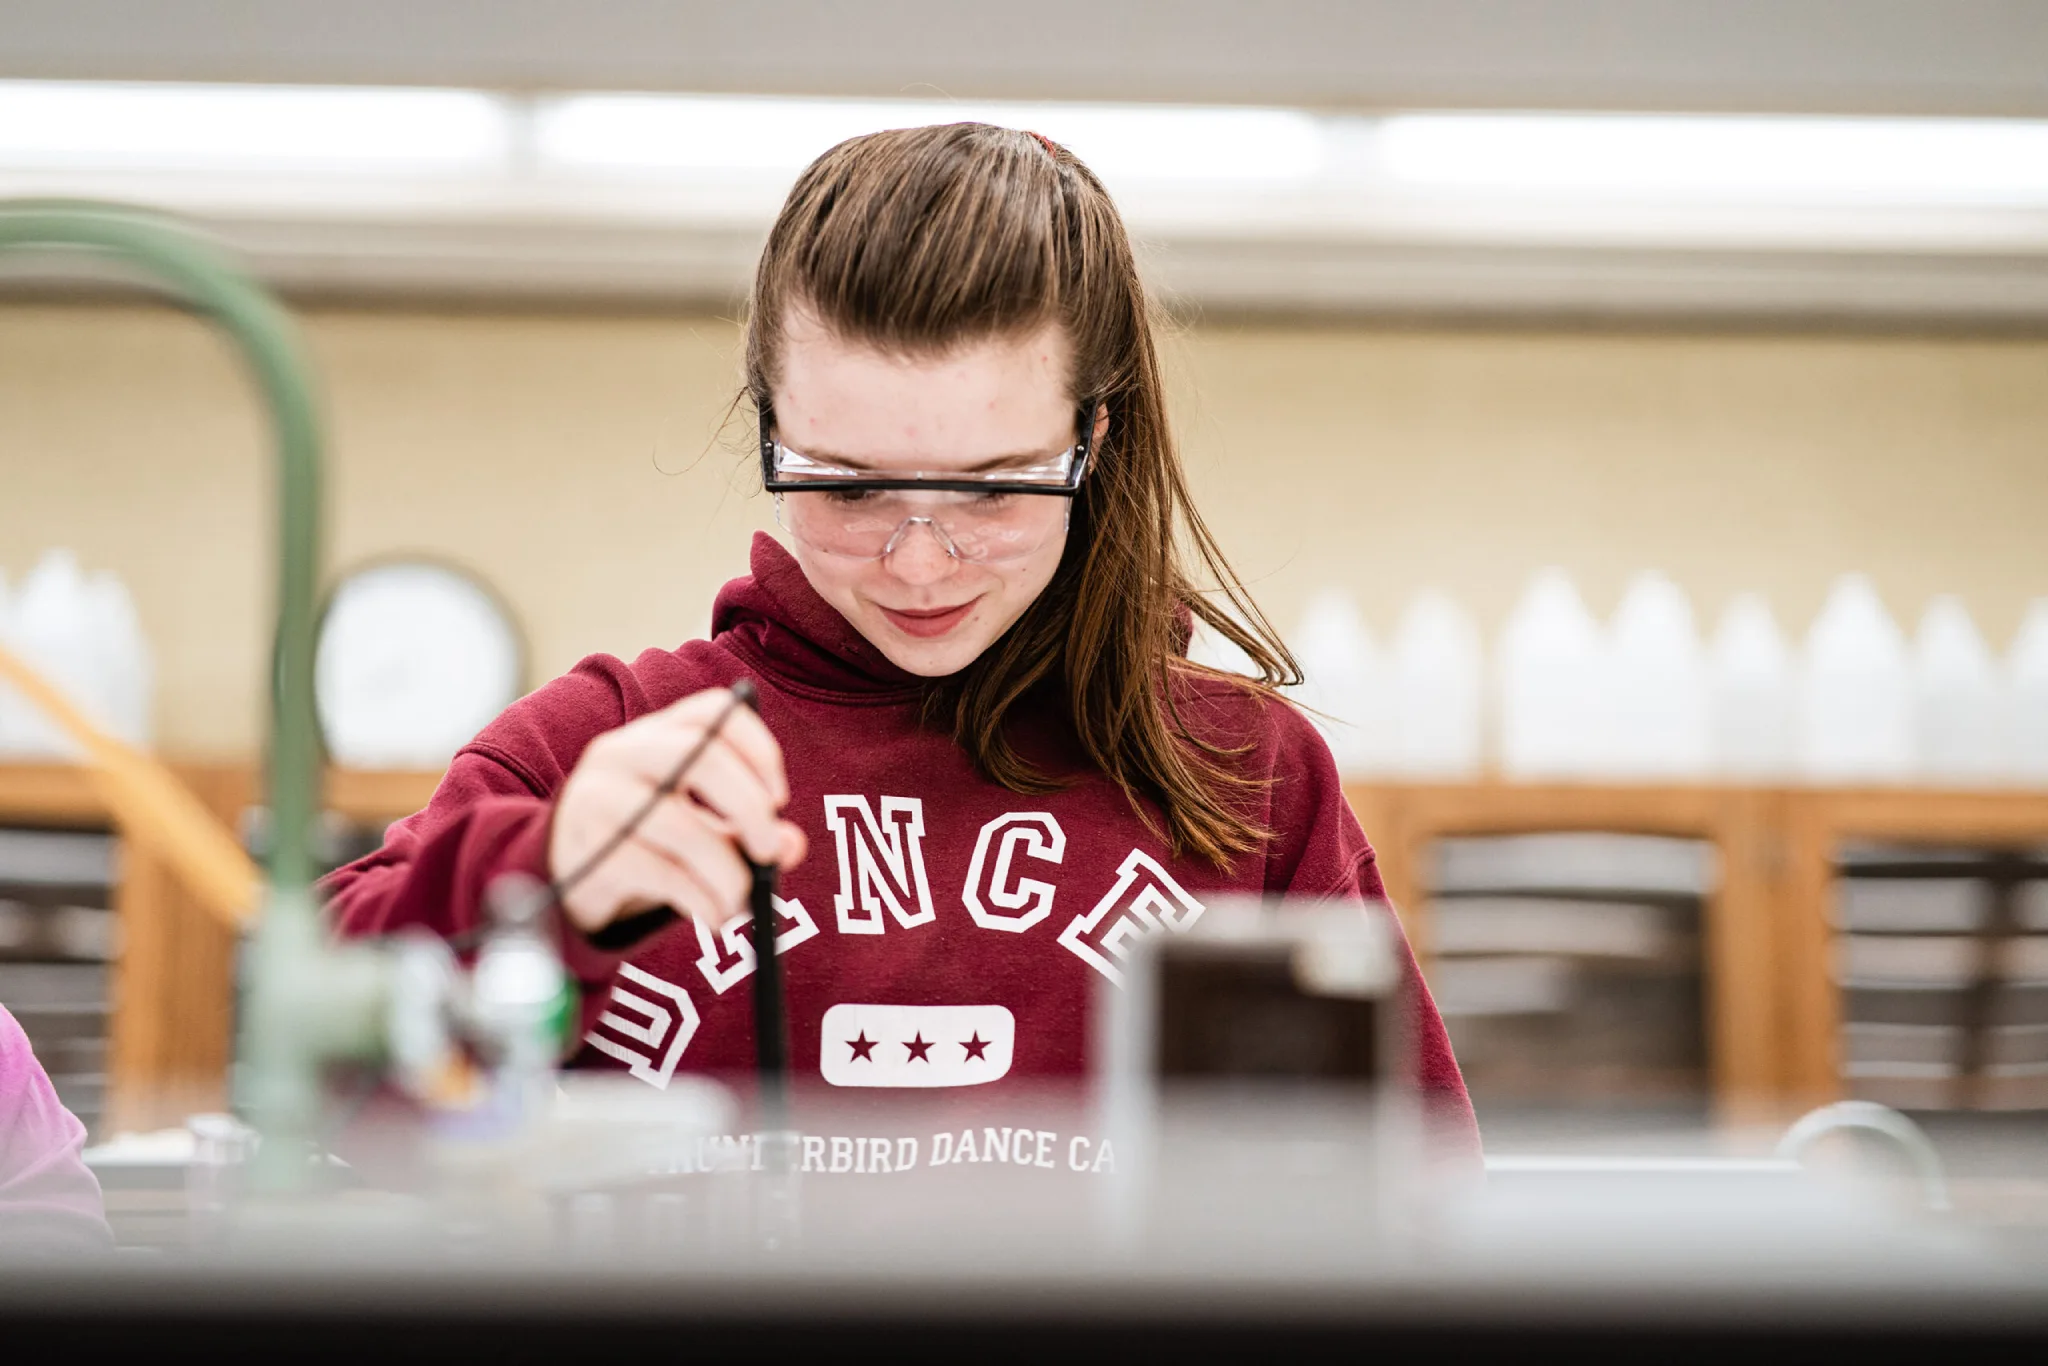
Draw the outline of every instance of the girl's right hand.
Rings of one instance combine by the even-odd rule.
[[[715,931],[746,910],[752,876],[746,860],[792,868],[806,855],[804,832],[778,815],[790,798],[781,749],[754,711],[735,706],[673,794],[661,799],[635,831],[566,893],[562,904],[572,923],[588,934],[621,917],[665,905]],[[549,842],[549,870],[556,883],[584,865],[635,814],[732,701],[730,691],[711,688],[600,736],[587,747],[557,798]]]

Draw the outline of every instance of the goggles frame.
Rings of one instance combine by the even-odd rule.
[[[760,456],[764,491],[777,494],[839,490],[856,491],[920,491],[1030,494],[1071,498],[1077,494],[1088,471],[1093,450],[1095,401],[1085,401],[1078,405],[1075,423],[1076,442],[1059,456],[1073,456],[1072,468],[1064,484],[1003,479],[998,475],[974,477],[952,472],[905,472],[869,475],[850,470],[847,477],[790,479],[776,477],[776,454],[779,449],[801,456],[775,439],[773,409],[766,399],[757,399]]]

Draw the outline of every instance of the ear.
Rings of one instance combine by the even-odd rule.
[[[1098,404],[1095,413],[1093,427],[1088,439],[1089,449],[1089,457],[1082,475],[1084,482],[1093,478],[1100,456],[1101,444],[1105,438],[1109,427],[1109,414],[1106,404]]]

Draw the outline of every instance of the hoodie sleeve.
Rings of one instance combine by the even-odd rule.
[[[333,925],[344,936],[375,936],[417,926],[453,938],[482,924],[485,889],[500,875],[517,871],[548,882],[548,847],[555,796],[591,740],[652,707],[627,665],[608,657],[591,657],[563,677],[514,704],[456,756],[425,810],[391,825],[379,850],[330,874],[322,883]],[[563,922],[559,939],[568,969],[587,987],[610,980],[620,956],[599,950]]]
[[[105,1219],[101,1189],[82,1157],[86,1129],[62,1104],[17,1021],[0,1006],[0,1258],[10,1252],[73,1253],[109,1250],[114,1242]]]
[[[1269,703],[1275,731],[1267,818],[1275,835],[1268,851],[1266,891],[1322,899],[1338,898],[1385,902],[1386,895],[1374,852],[1344,794],[1334,761],[1324,740],[1292,706]],[[1438,1139],[1445,1147],[1467,1147],[1476,1159],[1480,1139],[1469,1096],[1439,1011],[1397,921],[1393,923],[1397,947],[1413,1006],[1412,1040],[1417,1051],[1417,1081],[1425,1096]]]

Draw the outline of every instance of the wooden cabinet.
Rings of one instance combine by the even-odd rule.
[[[1431,844],[1448,836],[1578,831],[1693,837],[1710,842],[1718,852],[1719,876],[1706,898],[1701,930],[1708,1064],[1716,1105],[1730,1118],[1776,1108],[1784,1089],[1781,1026],[1783,983],[1782,921],[1805,913],[1781,897],[1779,837],[1788,793],[1717,786],[1476,783],[1352,785],[1347,792],[1380,856],[1383,879],[1428,973],[1431,931],[1426,876]]]
[[[1842,1000],[1832,969],[1837,851],[1852,840],[2015,849],[2048,841],[2048,792],[1893,789],[1755,788],[1712,785],[1525,784],[1486,781],[1442,784],[1375,783],[1350,785],[1346,791],[1377,850],[1388,891],[1428,971],[1431,912],[1425,872],[1432,843],[1449,836],[1580,831],[1690,836],[1715,846],[1719,877],[1706,902],[1702,939],[1708,1059],[1717,1111],[1730,1120],[1778,1118],[1842,1096]]]

